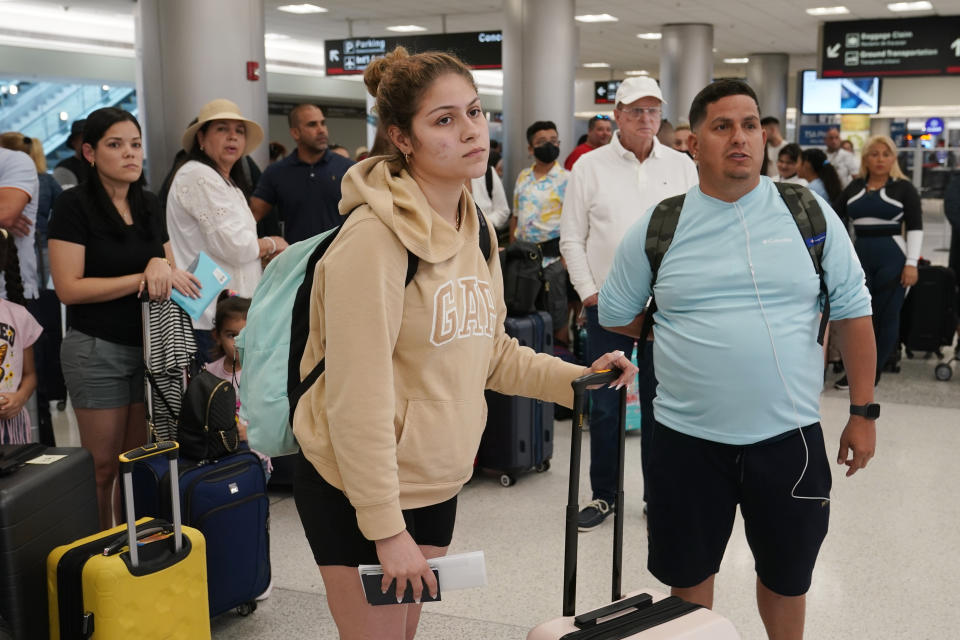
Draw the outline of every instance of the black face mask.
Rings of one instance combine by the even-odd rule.
[[[548,142],[534,148],[534,155],[536,159],[544,163],[552,163],[558,158],[560,151],[559,146]]]

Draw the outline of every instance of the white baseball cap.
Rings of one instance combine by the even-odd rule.
[[[645,97],[653,97],[665,104],[659,85],[655,80],[649,77],[641,76],[624,79],[619,86],[616,93],[616,104],[629,104]]]

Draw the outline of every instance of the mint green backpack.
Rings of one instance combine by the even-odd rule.
[[[236,338],[236,345],[242,368],[242,376],[239,388],[240,418],[248,423],[248,441],[251,448],[270,457],[296,453],[300,449],[291,427],[297,403],[324,371],[324,361],[320,360],[305,378],[300,378],[300,366],[309,333],[310,299],[316,266],[339,232],[342,225],[312,238],[291,245],[277,256],[267,267],[255,291],[247,315],[246,326]],[[485,219],[477,207],[480,224],[480,249],[489,262],[491,241]],[[408,264],[405,285],[413,281],[419,262],[418,257],[408,251]]]

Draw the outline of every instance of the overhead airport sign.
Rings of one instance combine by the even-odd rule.
[[[821,25],[820,40],[820,77],[885,76],[923,76],[960,75],[960,16],[931,16],[906,19],[901,18],[854,21],[828,22]]]
[[[497,31],[439,34],[393,37],[367,37],[325,41],[326,74],[331,75],[358,75],[363,73],[367,65],[377,58],[381,58],[398,46],[403,46],[411,53],[418,53],[428,51],[444,51],[453,53],[474,69],[500,69],[502,65],[501,45],[503,32]]]
[[[616,93],[622,80],[611,80],[609,81],[595,81],[594,104],[614,104]]]

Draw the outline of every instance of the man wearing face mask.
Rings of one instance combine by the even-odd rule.
[[[510,240],[516,239],[543,245],[544,267],[559,259],[560,217],[569,174],[557,161],[559,154],[559,139],[556,125],[550,121],[537,121],[527,128],[528,151],[535,159],[534,165],[521,171],[515,183],[513,214],[510,220]]]
[[[618,130],[609,144],[583,156],[573,168],[563,207],[560,248],[572,283],[584,305],[587,324],[588,354],[600,350],[621,350],[629,357],[633,351],[633,339],[603,329],[598,322],[598,292],[610,269],[617,246],[627,230],[653,206],[665,198],[685,192],[699,182],[696,167],[688,156],[661,143],[656,137],[661,125],[662,94],[655,80],[648,77],[633,77],[622,82],[616,94],[614,117]],[[613,390],[591,392],[590,435],[592,501],[581,510],[578,524],[580,531],[588,531],[600,525],[619,505],[615,504],[618,433],[618,394]],[[644,469],[648,448],[645,444],[653,418],[652,402],[656,393],[652,349],[649,342],[638,359],[641,408],[641,464]]]

